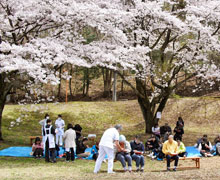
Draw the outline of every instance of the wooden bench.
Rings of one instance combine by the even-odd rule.
[[[42,142],[42,136],[29,136],[30,140],[30,144],[32,147],[33,143],[33,141],[37,138],[35,137],[39,137],[41,140]]]
[[[195,168],[200,169],[200,157],[180,157],[179,160],[190,160],[195,161],[195,166],[191,167],[178,167],[178,169],[182,169]]]

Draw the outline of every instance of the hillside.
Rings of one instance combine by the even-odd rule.
[[[3,134],[5,142],[0,144],[0,148],[2,148],[14,145],[18,146],[29,145],[29,140],[28,136],[41,134],[41,128],[37,121],[43,119],[45,113],[49,113],[51,118],[54,122],[58,114],[62,114],[66,124],[70,122],[74,124],[80,124],[83,128],[83,132],[84,136],[90,133],[96,133],[99,138],[105,129],[117,123],[123,124],[124,128],[123,132],[129,140],[136,134],[142,134],[143,141],[146,139],[144,131],[144,121],[138,104],[136,100],[131,101],[105,102],[106,101],[98,102],[71,102],[67,104],[63,103],[51,104],[27,105],[6,105],[3,116]],[[197,138],[199,138],[202,134],[206,133],[214,138],[220,131],[220,120],[219,116],[220,112],[220,99],[205,97],[207,98],[192,98],[170,99],[160,121],[160,126],[167,122],[174,128],[177,117],[181,115],[185,121],[185,131],[184,140],[186,144],[193,145]],[[21,122],[16,123],[14,127],[10,127],[12,121],[16,121],[20,117]]]

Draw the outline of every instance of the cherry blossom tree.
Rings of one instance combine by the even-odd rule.
[[[108,18],[115,21],[121,17],[119,16],[114,17],[111,11],[106,11],[101,8],[99,4],[91,3],[85,1],[63,0],[15,0],[1,0],[0,3],[0,56],[0,140],[2,140],[2,133],[1,129],[2,119],[2,115],[6,100],[6,96],[11,93],[13,87],[27,86],[30,87],[39,83],[48,83],[55,84],[59,83],[59,79],[56,75],[56,71],[61,66],[66,63],[79,66],[90,67],[82,54],[82,48],[86,40],[82,36],[82,31],[84,27],[94,27],[107,36],[110,35],[117,37],[123,37],[124,34],[120,35],[117,29],[109,28]]]
[[[116,1],[110,3],[102,1],[102,7],[106,9],[112,8],[116,8],[119,14],[124,14],[121,12],[128,12],[126,22],[122,22],[119,27],[127,38],[127,42],[123,44],[117,40],[107,37],[101,41],[90,43],[85,49],[85,54],[95,65],[107,67],[118,72],[119,76],[136,92],[138,99],[145,121],[147,133],[151,132],[151,127],[159,121],[156,117],[157,112],[163,112],[170,95],[180,86],[185,82],[195,77],[199,77],[209,82],[212,87],[214,80],[219,81],[220,73],[220,67],[215,65],[209,57],[210,52],[219,52],[220,48],[219,44],[220,14],[220,2],[215,0],[204,1],[202,0],[195,1],[191,0],[157,0],[153,1],[147,0],[128,0]],[[136,87],[120,72],[123,70],[130,70],[134,74],[136,82]],[[176,78],[181,77],[185,71],[185,79],[176,82]]]

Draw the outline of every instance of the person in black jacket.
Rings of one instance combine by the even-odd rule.
[[[176,126],[174,130],[175,133],[174,138],[175,141],[179,140],[182,141],[182,137],[184,133],[184,129],[183,129],[182,125],[178,125],[180,126]]]
[[[88,148],[87,142],[88,144],[88,138],[84,137],[81,141],[77,142],[76,146],[77,144],[76,151],[77,157],[84,158],[88,157],[90,154],[90,152],[85,152],[86,148]]]
[[[169,127],[168,123],[165,123],[165,125],[160,127],[160,134],[162,138],[163,142],[167,140],[169,135],[173,134],[172,133],[172,130],[170,126]]]
[[[158,141],[156,137],[154,136],[156,135],[151,135],[151,136],[147,141],[145,144],[145,150],[148,151],[152,151],[157,148],[159,147]]]
[[[81,135],[82,129],[82,127],[78,124],[76,124],[73,129],[74,131],[75,129],[76,135],[76,143],[79,143],[79,139],[81,138],[82,134]]]
[[[184,129],[184,122],[181,116],[179,117],[178,118],[176,125],[177,126],[182,126]]]
[[[136,169],[137,167],[136,171],[138,172],[139,171],[143,172],[144,170],[144,165],[145,165],[143,153],[144,153],[144,146],[142,142],[140,140],[140,136],[136,135],[138,136],[135,136],[135,140],[130,142],[131,148],[131,153],[132,161],[133,159],[136,163]],[[141,169],[138,167],[141,166]]]

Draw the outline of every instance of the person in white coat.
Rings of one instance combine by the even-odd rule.
[[[56,134],[55,130],[52,125],[52,121],[49,119],[48,118],[46,126],[44,128],[45,144],[45,160],[46,162],[50,162],[50,152],[51,154],[51,162],[54,163],[56,162],[55,157],[55,134]]]
[[[113,170],[114,152],[114,142],[115,144],[117,149],[118,149],[121,151],[125,150],[119,145],[119,133],[122,129],[122,127],[121,125],[117,125],[113,128],[110,128],[105,131],[103,135],[99,144],[99,153],[98,157],[96,161],[94,172],[94,173],[98,173],[101,167],[101,165],[107,153],[108,159],[108,173],[114,173]]]
[[[65,132],[63,136],[65,146],[66,156],[66,161],[70,161],[70,158],[72,162],[73,161],[75,160],[75,155],[74,151],[75,153],[76,143],[75,144],[76,137],[76,133],[74,129],[73,131],[73,126],[72,124],[68,124],[67,126],[67,130]]]
[[[64,131],[65,123],[63,119],[62,120],[62,115],[58,115],[58,119],[55,121],[56,131],[57,131],[56,136],[56,143],[58,146],[62,146],[63,144],[63,139]]]

